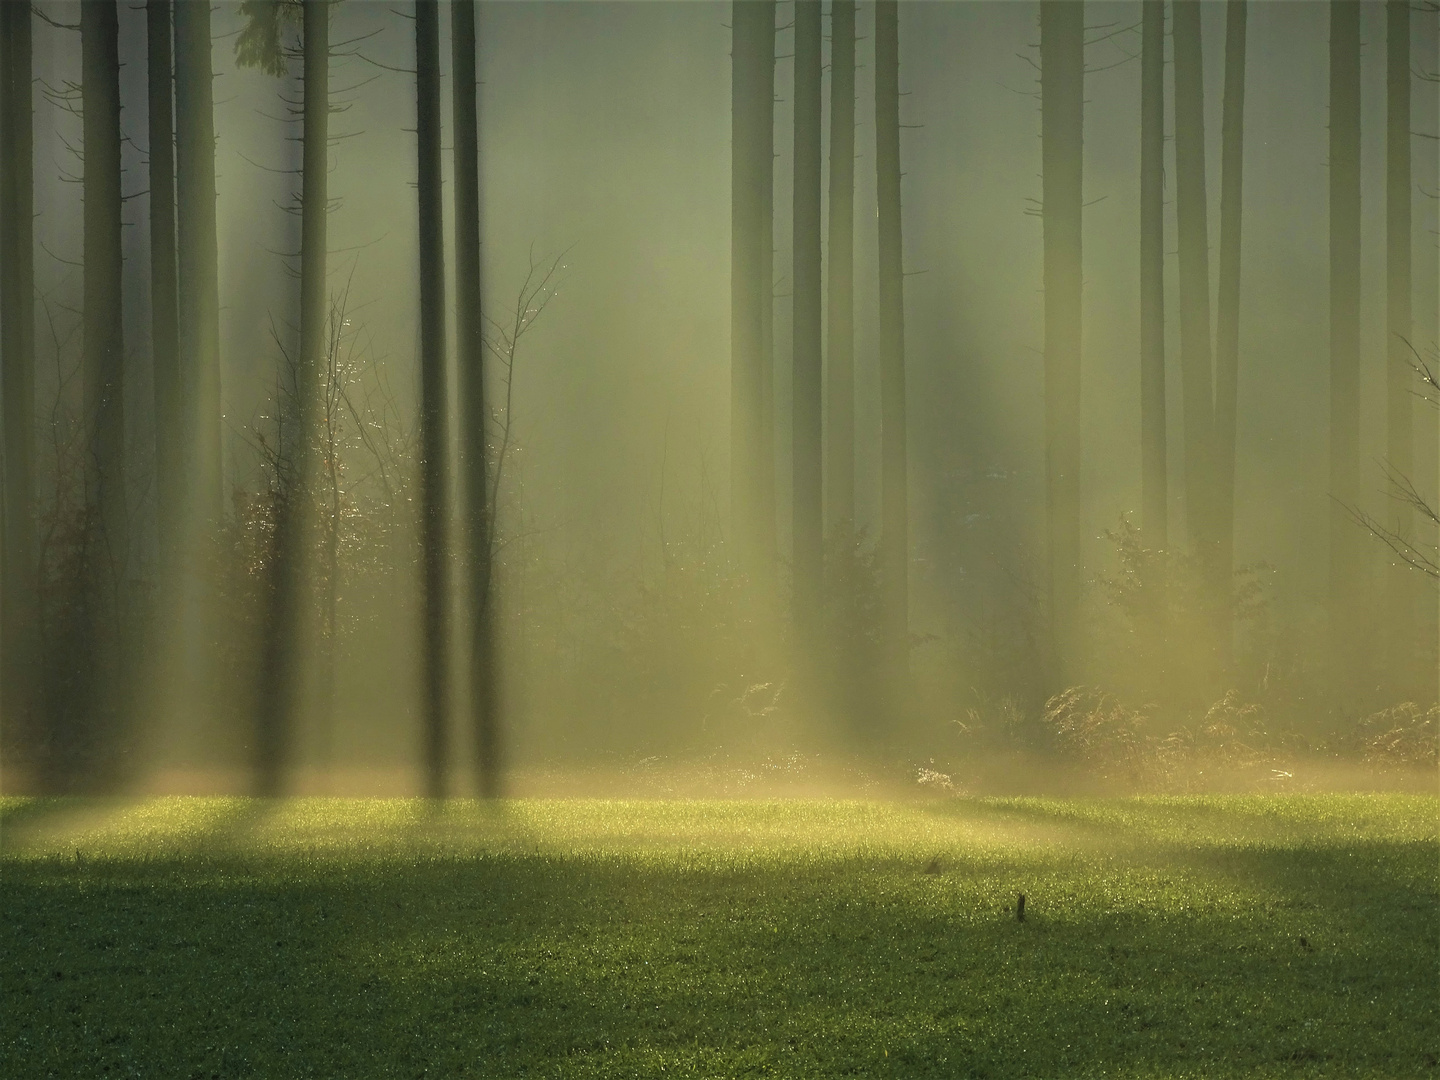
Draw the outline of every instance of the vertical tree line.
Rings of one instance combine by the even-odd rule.
[[[1356,669],[1356,620],[1359,613],[1363,537],[1351,519],[1349,509],[1357,505],[1360,485],[1360,255],[1361,189],[1360,5],[1358,0],[1332,0],[1329,11],[1329,274],[1330,409],[1329,424],[1330,547],[1329,586],[1331,657],[1336,687],[1349,686]]]
[[[439,19],[437,0],[415,0],[417,187],[419,250],[420,417],[422,616],[422,696],[425,791],[431,798],[445,795],[449,752],[449,728],[447,710],[449,636],[446,632],[445,576],[447,512],[445,458],[445,301],[440,108]]]
[[[302,115],[300,290],[299,348],[292,370],[290,419],[296,436],[289,441],[285,480],[277,499],[264,640],[255,748],[257,789],[269,795],[280,793],[302,711],[302,658],[306,637],[303,614],[308,565],[305,555],[314,524],[308,495],[312,481],[315,402],[328,341],[327,261],[329,69],[329,0],[306,0],[301,7]],[[272,70],[285,70],[277,52]]]
[[[1164,79],[1165,13],[1164,0],[1145,0],[1142,6],[1140,212],[1140,358],[1142,527],[1147,547],[1162,553],[1169,548],[1165,357],[1164,256]]]
[[[211,15],[209,3],[184,0],[174,6],[176,189],[178,223],[177,242],[179,334],[182,374],[185,461],[189,482],[185,516],[192,522],[218,522],[223,514],[218,269]]]
[[[73,700],[74,734],[63,743],[75,757],[61,768],[72,778],[97,770],[118,733],[124,698],[126,595],[129,529],[125,485],[124,346],[123,331],[121,221],[121,153],[118,22],[115,0],[84,0],[81,5],[83,145],[83,299],[82,422],[85,452],[83,593],[79,596],[85,627],[76,643],[88,651],[88,669],[76,674],[84,687]]]
[[[825,491],[828,526],[837,550],[853,544],[855,490],[853,277],[854,225],[855,95],[855,0],[832,0],[831,9],[829,190],[825,431],[826,440]]]
[[[819,0],[795,0],[793,227],[793,276],[792,559],[794,629],[802,664],[811,664],[818,644],[823,566],[822,482],[821,197],[821,10]]]
[[[1411,47],[1411,6],[1408,0],[1386,0],[1386,174],[1385,199],[1386,242],[1386,465],[1394,476],[1414,477],[1413,432],[1413,406],[1415,386],[1412,315]],[[1385,623],[1389,640],[1389,654],[1401,662],[1405,680],[1413,682],[1415,674],[1409,659],[1415,655],[1415,597],[1411,569],[1402,559],[1390,559],[1386,585]],[[1387,526],[1401,543],[1414,541],[1414,514],[1408,499],[1391,499]]]
[[[487,461],[487,416],[482,311],[481,240],[476,60],[475,0],[455,0],[451,7],[455,198],[456,353],[462,424],[462,461],[465,498],[471,632],[470,703],[478,789],[484,797],[499,794],[501,746],[499,728],[492,550]]]
[[[34,344],[32,31],[30,3],[0,3],[0,400],[3,404],[3,474],[0,478],[0,727],[8,740],[34,741],[41,734],[37,727],[36,631],[38,618],[35,519],[35,348]]]
[[[1080,451],[1082,236],[1084,36],[1084,4],[1065,0],[1040,0],[1043,225],[1044,233],[1045,437],[1049,603],[1051,647],[1048,682],[1057,690],[1076,682],[1079,671],[1080,537]]]

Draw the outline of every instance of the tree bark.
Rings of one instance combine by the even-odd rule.
[[[501,794],[501,750],[495,642],[491,523],[488,516],[487,417],[482,310],[481,237],[476,59],[476,6],[473,0],[455,0],[452,6],[452,74],[454,133],[457,357],[462,418],[468,541],[471,628],[470,701],[478,792],[490,799]]]
[[[447,521],[445,471],[445,324],[438,5],[434,0],[416,0],[415,16],[417,91],[417,187],[419,242],[420,341],[421,546],[423,585],[423,690],[425,791],[431,799],[445,795],[448,763],[447,662],[449,646],[445,614],[445,530]]]
[[[1413,406],[1416,377],[1413,369],[1412,334],[1411,228],[1412,224],[1410,17],[1410,0],[1387,0],[1387,71],[1386,196],[1387,466],[1396,475],[1413,479]],[[1391,673],[1401,678],[1406,689],[1413,683],[1415,589],[1411,568],[1400,559],[1390,558],[1387,579],[1386,627],[1390,637]],[[1391,533],[1404,541],[1414,541],[1413,509],[1405,499],[1390,500],[1389,515]]]
[[[739,0],[732,4],[731,442],[731,494],[732,530],[740,566],[755,576],[766,557],[761,536],[762,496],[761,471],[762,398],[767,367],[764,350],[765,265],[770,255],[764,223],[772,167],[774,3]]]
[[[826,397],[826,452],[825,467],[827,518],[833,541],[848,548],[854,535],[854,416],[853,287],[855,99],[855,0],[833,0],[831,7],[831,78]]]
[[[1213,400],[1210,334],[1209,272],[1204,137],[1203,65],[1199,0],[1174,0],[1173,13],[1177,230],[1180,253],[1180,319],[1187,527],[1192,546],[1205,550],[1212,536],[1209,490],[1211,432],[1213,428]]]
[[[909,566],[907,424],[900,140],[898,7],[894,0],[877,0],[875,11],[875,114],[878,226],[879,344],[882,434],[881,439],[881,564],[883,619],[892,702],[897,705],[907,683],[909,658],[908,587]]]
[[[817,643],[821,599],[822,553],[822,497],[821,208],[821,12],[819,0],[796,0],[795,33],[793,241],[793,558],[793,593],[795,634],[803,656],[810,656]]]
[[[179,342],[185,422],[184,442],[191,497],[185,510],[196,522],[219,521],[223,512],[221,429],[221,399],[215,161],[210,23],[210,5],[202,0],[184,0],[174,7],[176,170],[178,257]]]
[[[1225,79],[1223,104],[1219,266],[1215,354],[1216,531],[1217,535],[1215,583],[1218,590],[1217,627],[1218,662],[1222,671],[1229,669],[1233,644],[1232,589],[1234,554],[1234,518],[1239,352],[1239,318],[1241,293],[1242,183],[1247,11],[1247,0],[1227,0],[1226,13]]]
[[[1049,592],[1051,623],[1051,687],[1057,690],[1073,683],[1080,673],[1078,620],[1080,597],[1080,452],[1081,337],[1084,32],[1082,3],[1065,0],[1043,0],[1040,6],[1044,255],[1045,387]]]
[[[1163,154],[1164,132],[1164,0],[1146,0],[1142,8],[1140,221],[1140,296],[1142,529],[1146,547],[1160,552],[1168,549],[1168,497],[1164,319],[1164,177]]]
[[[768,605],[774,601],[775,570],[778,551],[775,447],[776,429],[774,390],[774,139],[776,0],[756,0],[764,12],[759,33],[762,37],[758,92],[761,106],[755,152],[760,168],[757,178],[759,199],[760,299],[760,319],[758,424],[755,469],[758,504],[754,537],[756,553],[754,566],[763,601]]]
[[[33,225],[33,136],[31,10],[28,3],[0,3],[0,400],[3,404],[3,484],[0,488],[0,674],[0,723],[11,746],[11,736],[35,735],[38,680],[34,679],[36,638],[35,433]]]
[[[113,755],[102,752],[116,733],[115,724],[120,711],[124,612],[122,593],[126,575],[129,531],[125,486],[124,371],[121,223],[121,157],[118,22],[115,0],[84,0],[81,6],[83,136],[84,142],[83,197],[83,336],[82,387],[86,457],[86,592],[84,602],[89,621],[87,643],[91,668],[82,717],[87,729],[66,748],[75,754],[70,780],[95,783]]]
[[[1440,344],[1440,250],[1437,246],[1440,224],[1436,194],[1440,179],[1440,97],[1435,80],[1440,79],[1440,14],[1433,5],[1416,5],[1411,29],[1415,40],[1415,65],[1418,75],[1413,121],[1418,138],[1411,146],[1416,152],[1414,167],[1415,190],[1420,193],[1414,232],[1418,244],[1415,254],[1415,347],[1424,356],[1435,357]],[[1417,490],[1428,494],[1432,508],[1440,504],[1440,410],[1419,406],[1415,416],[1415,479]],[[1423,589],[1416,636],[1422,644],[1420,660],[1421,681],[1417,701],[1434,703],[1440,695],[1440,655],[1440,612],[1432,596],[1427,603]],[[1419,547],[1435,550],[1440,539],[1434,524],[1420,516],[1415,522]]]
[[[328,0],[305,0],[302,11],[303,86],[300,302],[300,346],[294,374],[292,423],[295,432],[277,505],[271,569],[272,579],[262,670],[256,738],[256,782],[260,795],[280,794],[301,712],[302,661],[306,650],[302,628],[306,577],[305,540],[310,528],[312,449],[314,437],[314,402],[326,356],[326,300],[328,168]]]
[[[1360,259],[1361,183],[1360,4],[1355,0],[1332,0],[1330,7],[1329,100],[1329,253],[1330,369],[1329,466],[1330,522],[1329,609],[1333,686],[1336,691],[1351,691],[1358,641],[1355,631],[1359,610],[1362,536],[1350,516],[1359,499],[1360,371]]]
[[[163,573],[172,567],[178,551],[183,477],[182,419],[177,304],[172,41],[172,6],[169,0],[147,0],[147,78],[148,100],[150,241],[151,245],[152,375],[154,403],[155,481],[159,549]]]

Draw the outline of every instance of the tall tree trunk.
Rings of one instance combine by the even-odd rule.
[[[1436,240],[1440,230],[1440,204],[1435,196],[1440,183],[1440,100],[1436,90],[1440,74],[1440,15],[1434,5],[1417,5],[1414,15],[1415,65],[1419,75],[1414,121],[1419,140],[1412,145],[1418,152],[1414,165],[1416,190],[1421,193],[1414,233],[1417,238],[1416,273],[1415,347],[1423,355],[1434,357],[1440,345],[1440,251]],[[1417,490],[1427,494],[1431,507],[1440,505],[1440,410],[1422,407],[1416,412],[1415,445]],[[1417,637],[1422,644],[1420,663],[1422,677],[1418,701],[1434,703],[1440,693],[1440,655],[1440,612],[1433,598],[1428,602],[1422,600]],[[1421,515],[1415,523],[1420,549],[1436,550],[1440,532]]]
[[[1164,202],[1164,0],[1146,0],[1142,7],[1140,223],[1140,336],[1142,524],[1145,546],[1161,552],[1168,548],[1168,501],[1166,399],[1165,387],[1163,206]]]
[[[1386,198],[1387,466],[1396,475],[1413,479],[1413,407],[1415,384],[1412,350],[1411,213],[1411,135],[1410,0],[1387,0],[1387,71]],[[1413,680],[1415,586],[1410,568],[1402,560],[1391,558],[1388,575],[1386,626],[1390,638],[1391,674],[1404,680],[1401,685],[1408,690]],[[1389,503],[1390,529],[1396,537],[1413,542],[1413,513],[1407,501],[1398,498]]]
[[[821,440],[822,396],[821,307],[821,10],[819,0],[795,0],[795,34],[793,240],[793,572],[794,626],[802,656],[811,656],[817,644],[821,597],[822,555],[822,463]]]
[[[1234,556],[1234,508],[1236,459],[1241,255],[1242,182],[1247,0],[1228,0],[1226,11],[1225,79],[1222,119],[1222,150],[1219,265],[1215,349],[1215,407],[1216,526],[1217,536],[1215,582],[1218,593],[1217,624],[1218,661],[1222,672],[1229,669],[1233,644],[1231,600]]]
[[[909,654],[908,587],[909,554],[907,432],[903,251],[900,150],[898,7],[894,0],[877,0],[875,11],[875,116],[878,226],[879,354],[881,401],[881,568],[885,649],[892,701],[897,706],[907,684]]]
[[[281,792],[301,709],[301,689],[305,639],[302,629],[306,575],[306,540],[311,523],[312,444],[314,437],[314,402],[326,356],[326,301],[328,166],[328,0],[305,0],[303,7],[303,85],[300,304],[300,346],[294,372],[292,424],[295,432],[278,501],[271,568],[272,582],[264,648],[256,738],[256,780],[259,793],[272,796]]]
[[[423,587],[423,661],[424,761],[426,794],[433,798],[444,797],[448,760],[448,720],[446,707],[448,643],[445,614],[445,530],[446,526],[445,441],[445,330],[439,50],[439,18],[436,0],[415,0],[417,96],[417,155],[419,246],[421,403],[420,407],[421,481],[421,531]]]
[[[177,306],[172,43],[171,3],[167,0],[147,0],[147,79],[148,99],[152,339],[157,527],[162,573],[169,573],[178,551],[183,477],[182,419]]]
[[[831,78],[828,270],[826,422],[826,482],[827,518],[833,539],[840,545],[849,545],[854,531],[854,483],[853,243],[854,221],[855,71],[855,0],[833,0],[831,7]]]
[[[1041,56],[1045,349],[1045,390],[1049,590],[1051,626],[1051,688],[1058,689],[1074,682],[1079,675],[1080,531],[1080,453],[1081,334],[1084,33],[1084,4],[1067,0],[1043,0],[1040,6]]]
[[[86,719],[90,731],[71,749],[93,755],[112,738],[120,699],[123,607],[121,593],[126,575],[128,530],[125,487],[124,368],[121,224],[121,159],[118,22],[115,0],[84,0],[81,6],[83,133],[84,145],[83,196],[84,296],[82,381],[86,459],[87,610],[89,614],[92,673]]]
[[[760,272],[758,287],[760,299],[760,317],[758,427],[755,464],[757,509],[754,542],[756,546],[755,572],[765,602],[773,602],[778,547],[775,444],[776,432],[774,381],[774,163],[775,153],[774,136],[776,13],[776,0],[755,0],[764,11],[762,22],[764,39],[757,92],[761,105],[755,152],[761,168],[758,175]]]
[[[452,6],[452,71],[454,134],[457,357],[463,431],[471,622],[470,699],[478,790],[487,799],[501,792],[501,749],[495,655],[491,523],[488,516],[487,417],[482,310],[481,242],[476,60],[476,17],[474,0],[457,0]]]
[[[1216,526],[1214,389],[1212,368],[1205,148],[1201,6],[1198,0],[1175,0],[1172,6],[1173,18],[1175,113],[1176,201],[1180,272],[1179,288],[1185,492],[1188,539],[1200,562],[1208,609],[1195,629],[1201,635],[1197,653],[1207,691],[1218,673],[1215,609],[1224,602],[1215,594],[1218,559],[1218,530]]]
[[[763,226],[767,177],[771,175],[772,138],[769,134],[773,92],[774,8],[772,3],[736,0],[732,13],[731,444],[731,495],[732,531],[741,567],[754,576],[765,556],[760,538],[760,451],[762,382],[767,368],[763,354],[763,265],[768,256]]]
[[[0,399],[4,408],[3,483],[0,487],[0,649],[0,725],[9,737],[35,734],[38,681],[34,677],[37,643],[34,441],[35,437],[33,228],[33,133],[31,20],[30,3],[0,3]]]
[[[176,170],[177,203],[181,378],[186,430],[184,436],[192,500],[187,500],[186,512],[201,521],[219,521],[223,508],[221,439],[221,401],[215,161],[210,23],[210,5],[202,0],[183,0],[174,7]]]
[[[1360,5],[1358,0],[1332,0],[1330,9],[1329,112],[1329,245],[1330,375],[1329,464],[1330,524],[1329,610],[1333,689],[1352,693],[1356,673],[1356,622],[1359,611],[1362,536],[1349,516],[1359,499],[1360,373],[1360,259],[1361,184]]]

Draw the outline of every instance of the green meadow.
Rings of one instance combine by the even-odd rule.
[[[955,798],[930,802],[517,800],[505,801],[165,799],[139,802],[0,799],[0,1071],[6,1077],[1167,1077],[1440,1077],[1440,801],[1417,795],[1298,795],[1080,800]]]

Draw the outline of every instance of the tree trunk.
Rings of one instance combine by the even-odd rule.
[[[157,528],[162,573],[169,573],[179,549],[180,493],[183,482],[182,422],[177,305],[173,102],[172,85],[171,3],[167,0],[147,0],[147,75],[148,95],[152,340]]]
[[[277,506],[271,573],[270,609],[265,637],[256,744],[256,782],[262,795],[280,794],[301,710],[302,661],[306,650],[302,628],[306,574],[306,537],[309,532],[314,404],[326,351],[326,280],[328,136],[328,0],[306,0],[303,6],[303,90],[300,309],[300,347],[294,373],[292,422],[295,433]]]
[[[1413,404],[1416,385],[1412,354],[1411,211],[1411,137],[1410,0],[1387,0],[1387,71],[1386,200],[1387,465],[1394,475],[1413,479]],[[1390,639],[1391,675],[1400,677],[1402,688],[1409,690],[1414,680],[1414,614],[1416,591],[1411,569],[1400,559],[1391,557],[1387,579],[1387,610],[1385,622]],[[1405,499],[1392,499],[1388,510],[1391,534],[1405,541],[1414,542],[1413,510]]]
[[[828,258],[826,475],[827,520],[839,554],[843,544],[847,553],[854,534],[854,482],[853,244],[854,218],[855,75],[855,0],[833,0],[831,8],[831,88]]]
[[[452,74],[454,131],[457,360],[463,431],[471,622],[470,697],[478,790],[484,798],[496,797],[501,793],[501,750],[495,656],[491,527],[488,511],[487,417],[482,312],[481,247],[476,60],[476,21],[474,0],[457,0],[452,6]]]
[[[35,506],[35,419],[33,232],[33,136],[31,16],[30,3],[0,3],[0,399],[3,403],[3,496],[0,500],[0,652],[0,729],[5,730],[7,749],[13,736],[35,735],[37,681],[34,676],[37,640]]]
[[[1084,29],[1084,4],[1064,0],[1043,0],[1040,6],[1044,260],[1046,461],[1051,633],[1051,687],[1056,690],[1075,682],[1079,674],[1080,530],[1080,439],[1082,240]]]
[[[1436,80],[1440,78],[1440,15],[1434,5],[1417,5],[1414,15],[1415,65],[1420,77],[1413,121],[1419,140],[1411,145],[1418,151],[1414,164],[1415,190],[1421,193],[1414,233],[1417,238],[1416,273],[1415,345],[1422,355],[1434,358],[1440,345],[1440,250],[1436,247],[1440,224],[1436,194],[1440,181],[1440,107]],[[1440,504],[1440,409],[1420,407],[1415,414],[1416,490],[1426,494],[1432,508]],[[1421,642],[1419,702],[1436,703],[1440,673],[1440,613],[1432,596],[1428,602],[1422,599],[1417,638]],[[1415,521],[1420,549],[1436,550],[1440,537],[1433,523],[1421,516]]]
[[[756,548],[755,571],[764,602],[773,602],[776,562],[778,553],[775,442],[774,361],[774,137],[776,0],[755,0],[764,13],[759,32],[763,39],[757,92],[761,106],[754,153],[761,166],[758,174],[760,274],[759,282],[760,318],[758,425],[755,467],[758,506],[754,536]]]
[[[1226,11],[1225,83],[1223,105],[1219,267],[1215,348],[1216,540],[1215,584],[1218,590],[1217,627],[1218,662],[1222,672],[1229,669],[1233,644],[1232,589],[1234,554],[1234,507],[1236,458],[1241,250],[1242,182],[1247,0],[1228,0]]]
[[[1198,0],[1177,0],[1172,4],[1174,53],[1176,198],[1179,257],[1180,324],[1185,494],[1188,539],[1199,561],[1207,606],[1194,629],[1199,635],[1197,656],[1203,688],[1209,693],[1218,674],[1217,612],[1223,605],[1223,596],[1216,591],[1219,561],[1216,495],[1214,378],[1212,366],[1205,149],[1201,6]]]
[[[1164,0],[1146,0],[1142,8],[1140,235],[1140,299],[1142,528],[1146,547],[1163,553],[1168,547],[1168,499],[1164,319],[1164,177],[1163,154],[1164,130]]]
[[[85,0],[81,6],[83,136],[84,142],[83,197],[83,341],[82,382],[86,460],[86,608],[90,622],[88,638],[91,675],[84,715],[87,730],[69,749],[78,754],[72,779],[101,779],[84,756],[93,754],[95,766],[114,757],[102,751],[114,736],[121,701],[123,590],[127,567],[128,529],[125,484],[124,371],[121,223],[121,159],[118,24],[115,0]]]
[[[771,176],[772,139],[770,135],[773,91],[774,5],[770,3],[737,0],[732,6],[732,161],[731,314],[731,494],[732,530],[740,566],[754,576],[765,557],[760,537],[762,388],[766,370],[763,349],[764,264],[769,255],[763,225],[767,177]]]
[[[439,47],[439,18],[436,0],[415,0],[417,96],[417,154],[419,247],[421,404],[420,409],[421,481],[421,531],[423,587],[423,689],[425,790],[430,798],[444,797],[448,762],[448,728],[446,706],[448,642],[445,614],[445,559],[446,495],[444,450],[445,334]]]
[[[1351,693],[1357,669],[1354,655],[1359,642],[1355,633],[1359,611],[1362,535],[1349,516],[1359,501],[1360,369],[1360,248],[1361,186],[1360,4],[1355,0],[1332,0],[1330,7],[1329,176],[1330,431],[1329,446],[1330,541],[1329,604],[1333,688]]]
[[[793,558],[793,593],[795,633],[802,657],[813,658],[820,618],[822,562],[822,495],[821,210],[821,10],[819,0],[796,0],[795,33],[793,238]]]
[[[184,438],[192,500],[187,500],[186,511],[198,522],[220,520],[223,509],[221,436],[218,271],[216,220],[215,143],[213,114],[210,5],[199,0],[183,0],[174,7],[176,171],[177,202],[181,380],[186,428]]]

